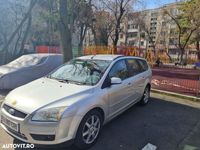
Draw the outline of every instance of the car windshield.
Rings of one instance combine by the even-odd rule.
[[[88,85],[93,85],[97,84],[99,80],[100,80],[106,69],[109,65],[111,62],[112,61],[98,60],[86,60],[74,59],[76,60],[72,60],[62,66],[48,76],[49,78],[61,81],[62,82],[68,82],[77,84]]]
[[[22,56],[6,65],[8,67],[16,68],[27,67],[37,65],[41,63],[41,62],[47,58],[48,57],[44,57],[39,55],[25,55],[23,56]]]

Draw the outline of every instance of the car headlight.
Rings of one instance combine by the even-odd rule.
[[[32,118],[32,121],[37,121],[52,122],[56,122],[60,120],[61,116],[64,111],[66,107],[55,107],[53,108],[43,109],[36,112]]]

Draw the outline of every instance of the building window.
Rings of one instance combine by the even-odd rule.
[[[153,22],[152,24],[151,22],[151,26],[156,27],[157,26],[157,22]]]
[[[141,46],[144,46],[144,41],[141,41],[140,45],[141,43]]]
[[[154,27],[151,27],[150,30],[156,30],[158,28]]]
[[[178,40],[175,38],[170,38],[169,41],[169,45],[177,45],[178,41],[177,43]]]
[[[134,40],[130,40],[132,41],[129,41],[129,45],[134,46],[136,42]]]
[[[128,28],[129,29],[131,29],[131,25],[129,23]]]
[[[157,33],[155,32],[150,32],[150,35],[155,35]]]
[[[157,18],[151,18],[151,21],[157,21]]]
[[[137,37],[138,33],[136,32],[129,32],[127,36],[128,38],[132,38]]]
[[[133,29],[138,29],[138,25],[133,25]]]
[[[145,33],[141,33],[140,36],[141,38],[145,38]]]

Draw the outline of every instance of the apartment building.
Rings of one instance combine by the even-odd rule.
[[[123,20],[121,24],[121,31],[119,37],[118,46],[134,46],[142,50],[149,49],[149,48],[157,50],[167,50],[169,54],[170,54],[172,58],[177,58],[177,57],[180,53],[180,51],[178,47],[178,39],[177,26],[176,24],[166,12],[167,12],[174,16],[175,16],[181,13],[180,12],[178,8],[180,7],[181,0],[179,2],[167,4],[158,8],[154,9],[148,9],[143,11],[131,13],[126,16]],[[94,45],[94,37],[91,31],[92,30],[88,30],[84,43],[85,46]],[[192,57],[196,57],[196,51],[194,46],[191,45],[187,48],[189,49],[188,54],[193,55]],[[110,37],[108,40],[108,45],[112,45],[112,41]]]
[[[122,29],[123,29],[120,35],[119,43],[117,44],[122,45],[127,45],[139,47],[141,49],[151,48],[162,49],[173,50],[177,49],[177,40],[176,25],[166,13],[166,11],[170,12],[171,14],[176,15],[179,13],[178,8],[178,3],[173,3],[171,4],[165,5],[159,8],[146,10],[143,11],[130,14],[129,15],[122,24]]]

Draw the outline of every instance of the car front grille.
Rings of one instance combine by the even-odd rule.
[[[7,112],[13,116],[21,118],[24,118],[28,115],[26,114],[11,107],[5,104],[4,103],[3,107],[6,111]],[[10,112],[11,109],[14,110],[12,114]]]
[[[30,134],[34,140],[45,141],[54,141],[55,139],[55,135],[42,135],[34,134]]]

